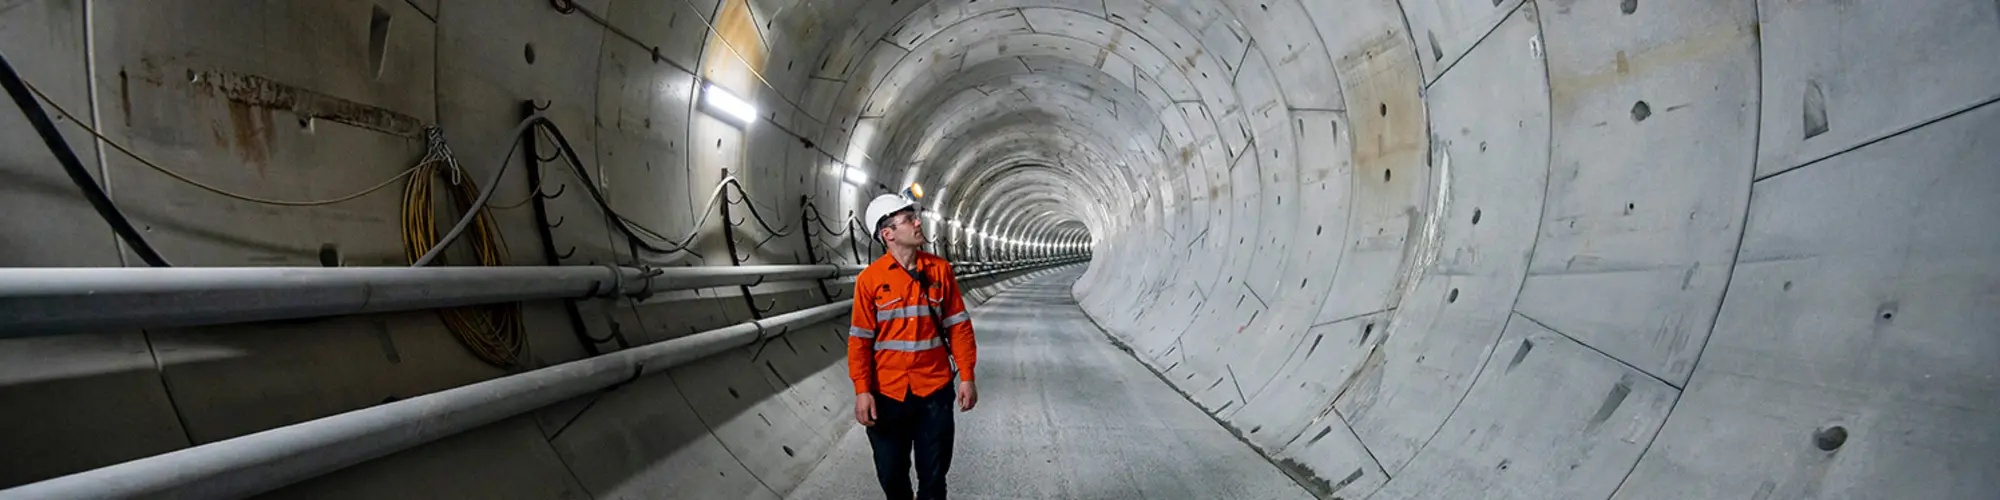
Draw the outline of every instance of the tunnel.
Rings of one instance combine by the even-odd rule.
[[[13,107],[0,120],[0,498],[880,498],[845,359],[857,271],[884,257],[863,210],[880,194],[917,199],[929,251],[952,262],[982,349],[979,407],[960,414],[951,494],[966,498],[1663,499],[1992,499],[2000,486],[2000,59],[2000,4],[1989,0],[396,0],[152,1],[20,0],[0,5],[0,48]]]

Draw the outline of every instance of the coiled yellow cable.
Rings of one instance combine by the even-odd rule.
[[[480,193],[470,176],[463,175],[438,129],[432,127],[427,132],[428,152],[405,188],[402,223],[406,257],[413,264],[441,238],[437,226],[437,206],[432,186],[442,182],[449,189],[455,211],[463,215]],[[518,366],[526,348],[524,327],[518,302],[438,309],[440,317],[454,336],[478,358],[496,367],[511,368]],[[464,239],[469,241],[471,253],[482,266],[505,266],[506,249],[490,210],[483,207]],[[449,260],[451,254],[445,253],[435,260],[442,265]]]

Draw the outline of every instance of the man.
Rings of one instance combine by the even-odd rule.
[[[912,499],[909,471],[913,452],[921,499],[945,499],[945,480],[951,459],[954,425],[950,405],[955,401],[959,411],[970,411],[978,400],[973,376],[977,353],[972,326],[949,261],[918,249],[927,243],[916,202],[894,194],[874,198],[865,212],[866,220],[887,248],[886,253],[857,276],[847,356],[856,391],[855,418],[866,430],[875,457],[878,479],[890,500]],[[952,361],[957,363],[957,388],[952,388]]]

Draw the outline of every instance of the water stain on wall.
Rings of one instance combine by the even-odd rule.
[[[230,120],[234,140],[233,145],[236,152],[245,162],[257,168],[259,175],[264,174],[269,162],[269,148],[275,137],[275,130],[272,126],[269,109],[255,109],[247,103],[232,100],[228,103]]]

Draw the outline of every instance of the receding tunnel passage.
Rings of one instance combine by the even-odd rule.
[[[952,261],[985,351],[979,408],[959,415],[951,493],[968,498],[1856,498],[1989,499],[1999,490],[2000,353],[2000,62],[2000,4],[1990,0],[1808,2],[1769,0],[303,0],[246,3],[21,0],[0,11],[0,79],[18,110],[0,116],[0,391],[0,498],[204,497],[525,498],[878,498],[845,358],[858,271],[884,254],[865,211],[879,194],[919,198],[928,250]]]
[[[1307,492],[1128,354],[1111,344],[1070,297],[1070,289],[1083,269],[1074,267],[1039,273],[1003,287],[973,313],[980,330],[981,399],[994,404],[960,415],[951,487],[971,497],[1032,498],[1311,498]],[[830,454],[788,498],[880,498],[868,441],[858,426],[844,435]]]

